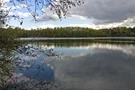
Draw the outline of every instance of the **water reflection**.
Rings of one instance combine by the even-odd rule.
[[[53,58],[48,59],[47,62],[48,63],[54,68],[55,78],[60,90],[134,90],[135,88],[134,84],[135,80],[135,46],[132,44],[119,44],[91,43],[86,43],[86,45],[84,46],[72,46],[66,47],[64,46],[60,48],[61,47],[54,46],[54,51],[55,49],[58,51],[64,51],[67,55],[64,55],[60,60],[59,58],[54,60],[53,59]],[[74,51],[78,51],[81,50],[78,54],[78,52],[74,54]],[[70,53],[66,53],[69,50]],[[42,45],[44,48],[43,44]],[[67,49],[65,50],[62,49]],[[56,89],[51,89],[54,90]]]
[[[52,62],[53,61],[48,60],[48,64],[49,62],[55,69],[55,79],[56,77],[59,83],[60,81],[61,87],[61,89],[68,90],[82,90],[80,89],[87,90],[132,90],[135,88],[134,84],[135,80],[135,65],[134,67],[135,61],[135,57],[124,53],[118,50],[99,49],[93,49],[94,53],[92,55],[91,53],[81,56],[78,55],[78,57],[65,57],[60,60],[61,59],[58,59]]]
[[[39,47],[46,48],[52,48],[55,50],[53,51],[60,52],[60,54],[65,55],[63,56],[67,55],[65,56],[70,55],[70,56],[73,55],[77,55],[83,53],[81,54],[85,53],[89,53],[93,51],[92,50],[96,48],[103,49],[118,50],[120,50],[124,52],[125,53],[134,55],[135,53],[131,53],[134,52],[135,52],[135,45],[133,41],[133,43],[129,43],[125,41],[120,41],[122,42],[117,41],[117,42],[113,40],[114,41],[109,42],[108,40],[95,41],[87,40],[73,40],[61,41],[57,40],[59,41],[38,41],[30,42],[31,44],[41,46]]]
[[[49,66],[45,63],[44,62],[47,57],[52,56],[57,56],[51,51],[53,50],[45,49],[41,48],[37,46],[29,44],[21,44],[23,45],[14,46],[14,45],[11,47],[4,47],[0,48],[1,52],[0,53],[0,89],[3,90],[31,90],[29,89],[34,90],[40,89],[41,90],[48,89],[54,87],[54,73],[53,68]]]
[[[10,49],[9,48],[10,52],[6,49],[1,48],[0,59],[0,86],[1,90],[7,89],[16,90],[22,89],[31,90],[87,90],[134,90],[135,88],[134,84],[135,80],[135,45],[130,43],[112,43],[85,41],[78,41],[72,40],[74,41],[38,41],[26,42],[25,44],[19,45],[15,50],[14,48]],[[56,55],[61,55],[61,57],[51,57],[54,56],[58,56]],[[5,59],[6,56],[6,61],[1,59]],[[3,88],[3,87],[7,87],[7,88]]]

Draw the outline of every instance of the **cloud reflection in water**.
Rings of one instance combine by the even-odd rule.
[[[75,56],[74,55],[70,56],[63,57],[62,59],[57,59],[52,61],[51,58],[47,60],[47,64],[48,63],[54,67],[54,71],[56,80],[60,85],[60,89],[65,90],[109,90],[134,90],[135,88],[134,84],[135,80],[135,50],[134,46],[130,45],[116,45],[98,44],[94,44],[96,45],[91,45],[92,50],[90,53],[84,54],[82,56],[82,54]],[[130,54],[129,52],[130,50]]]

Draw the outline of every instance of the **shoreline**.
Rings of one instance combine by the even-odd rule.
[[[107,39],[115,39],[113,40],[117,39],[115,40],[121,39],[126,40],[130,39],[131,40],[135,40],[135,37],[29,37],[25,38],[20,38],[16,40],[93,40],[104,39],[102,40]]]

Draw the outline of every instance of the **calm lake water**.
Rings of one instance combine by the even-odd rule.
[[[11,84],[11,82],[15,82],[14,85],[20,87],[18,88],[23,88],[23,87],[27,88],[30,87],[34,90],[89,90],[135,90],[135,41],[133,40],[77,40],[73,39],[75,40],[55,40],[29,41],[25,42],[26,47],[25,45],[26,50],[29,47],[33,47],[37,51],[32,53],[37,56],[32,56],[32,57],[28,54],[23,54],[26,52],[22,51],[20,52],[22,53],[15,53],[15,57],[21,57],[21,61],[17,59],[14,63],[17,63],[15,67],[18,67],[11,72],[13,77],[16,79],[14,80],[9,80]],[[41,51],[43,50],[41,49],[46,50],[46,48],[50,50],[46,52],[53,52],[53,55],[59,55],[57,56],[52,56]],[[15,90],[15,86],[11,86],[10,90]],[[2,79],[0,79],[0,84],[2,84]],[[0,65],[0,68],[2,71],[3,67],[2,69]],[[19,49],[17,48],[16,52]],[[1,75],[3,78],[5,77]],[[10,68],[9,71],[11,70]],[[39,87],[41,86],[42,88]]]

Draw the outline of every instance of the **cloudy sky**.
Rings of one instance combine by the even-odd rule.
[[[116,27],[119,26],[130,26],[132,27],[135,23],[135,5],[135,0],[83,0],[84,2],[84,4],[82,6],[73,8],[70,10],[69,11],[70,15],[68,15],[66,19],[64,18],[61,20],[58,19],[57,15],[56,15],[49,11],[45,13],[47,14],[38,17],[38,21],[40,22],[36,22],[36,23],[32,21],[32,17],[31,16],[27,11],[22,8],[25,5],[19,5],[16,7],[14,8],[17,8],[17,11],[12,10],[10,13],[10,15],[16,14],[24,18],[24,22],[22,26],[20,26],[17,20],[11,20],[10,23],[12,25],[21,27],[26,29],[35,28],[58,27],[75,26],[85,27],[96,28]],[[14,9],[13,7],[12,9]]]

